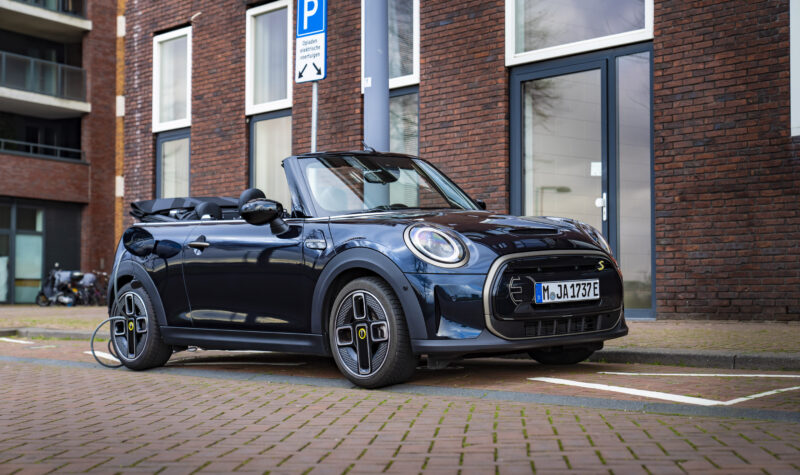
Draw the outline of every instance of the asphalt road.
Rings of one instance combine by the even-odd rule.
[[[542,473],[572,471],[597,473],[800,472],[800,380],[795,373],[700,369],[662,366],[586,363],[568,368],[548,368],[526,360],[481,359],[458,362],[456,367],[439,371],[419,370],[410,384],[370,391],[353,388],[327,359],[271,353],[185,352],[176,354],[165,368],[148,372],[102,369],[87,353],[87,341],[0,339],[0,473],[94,472],[105,473],[265,473]]]

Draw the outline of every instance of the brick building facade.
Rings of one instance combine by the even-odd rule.
[[[110,270],[113,257],[114,236],[115,152],[115,41],[117,37],[117,5],[115,0],[44,2],[17,0],[0,4],[0,186],[0,303],[32,303],[49,269],[58,261],[66,269]]]
[[[789,2],[631,0],[626,2],[592,2],[596,10],[581,11],[580,3],[542,0],[438,2],[390,0],[390,44],[391,100],[393,150],[417,153],[436,164],[473,196],[486,201],[490,210],[517,214],[562,215],[579,218],[602,229],[615,249],[626,277],[627,310],[631,316],[667,318],[800,320],[800,222],[798,196],[800,169],[790,126]],[[292,84],[295,1],[126,1],[124,166],[126,211],[130,202],[182,191],[194,195],[237,195],[254,184],[269,191],[277,157],[309,151],[310,144],[311,84]],[[328,2],[327,78],[319,83],[319,150],[360,149],[363,136],[361,60],[363,7],[357,2]],[[185,65],[187,77],[177,74],[174,88],[168,89],[175,64]],[[172,59],[153,68],[155,55]],[[178,97],[187,89],[188,105]],[[154,96],[162,102],[154,115]]]

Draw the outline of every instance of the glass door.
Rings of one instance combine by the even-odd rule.
[[[523,215],[569,217],[589,224],[600,230],[609,241],[621,266],[624,278],[626,316],[654,317],[652,178],[651,45],[637,45],[575,57],[533,64],[517,68],[511,74],[511,213]]]
[[[522,214],[540,216],[562,216],[574,218],[590,224],[600,230],[604,229],[602,209],[596,206],[597,200],[602,200],[606,189],[603,178],[604,138],[602,115],[603,103],[602,87],[603,77],[601,67],[531,80],[523,83],[523,136],[524,150],[522,155],[523,183],[523,205]]]
[[[10,299],[9,290],[9,284],[10,263],[9,259],[10,253],[10,239],[11,217],[11,205],[0,203],[0,303],[8,303]]]

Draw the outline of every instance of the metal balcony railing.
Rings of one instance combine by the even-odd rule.
[[[81,68],[6,52],[0,51],[0,86],[38,93],[72,100],[85,101],[86,95],[85,87],[86,81],[85,71]]]
[[[56,12],[63,13],[84,18],[86,18],[86,2],[83,0],[15,0],[19,2],[39,7]]]
[[[54,158],[78,160],[84,161],[84,153],[82,150],[65,147],[54,146],[36,143],[26,142],[0,138],[0,153],[9,153]]]

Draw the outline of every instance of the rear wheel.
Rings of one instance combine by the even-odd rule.
[[[356,385],[366,388],[375,388],[407,381],[413,374],[416,360],[411,350],[410,341],[404,315],[398,299],[391,287],[384,281],[375,277],[362,277],[354,280],[343,287],[335,299],[329,321],[328,331],[330,344],[335,361],[341,372]]]
[[[549,349],[533,350],[529,351],[529,355],[535,360],[542,364],[549,365],[570,365],[579,363],[587,359],[593,354],[595,350],[590,348],[557,348],[553,349]]]
[[[172,348],[163,342],[150,296],[142,287],[134,289],[129,283],[119,289],[119,296],[113,306],[111,313],[111,317],[122,317],[111,321],[111,339],[114,351],[122,364],[131,369],[140,370],[163,366],[168,360],[172,353]]]

